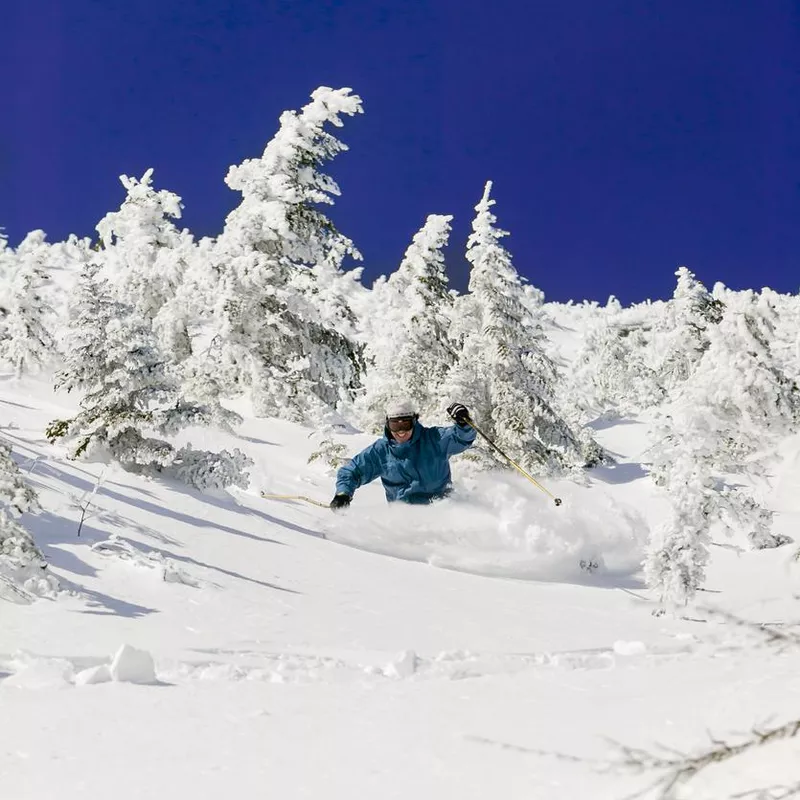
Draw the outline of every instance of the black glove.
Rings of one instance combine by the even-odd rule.
[[[335,495],[329,505],[330,509],[334,511],[337,511],[345,509],[350,505],[352,498],[346,494],[340,493]]]
[[[469,411],[463,404],[457,403],[452,403],[447,409],[448,414],[459,426],[469,425]]]

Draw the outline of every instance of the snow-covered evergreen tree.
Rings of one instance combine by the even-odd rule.
[[[43,296],[53,311],[53,322],[49,326],[54,332],[58,354],[63,355],[65,332],[69,322],[69,302],[76,284],[86,265],[96,256],[96,252],[92,249],[91,240],[87,237],[80,238],[71,233],[66,240],[49,245],[48,258],[48,271],[50,279],[44,287]]]
[[[63,437],[71,443],[70,455],[74,458],[104,451],[125,465],[164,466],[172,461],[172,448],[167,442],[145,437],[143,429],[171,433],[185,424],[204,421],[204,409],[185,405],[174,382],[169,376],[149,325],[132,307],[113,299],[107,282],[100,278],[98,264],[89,264],[82,276],[75,294],[67,354],[64,368],[56,377],[56,388],[84,391],[80,413],[71,420],[56,420],[48,426],[47,435],[52,442]]]
[[[52,440],[64,438],[71,442],[70,457],[88,456],[106,448],[110,455],[126,465],[163,466],[171,461],[172,449],[167,442],[146,437],[141,433],[144,428],[159,429],[160,415],[169,415],[180,403],[176,387],[167,377],[164,360],[160,355],[150,326],[131,306],[113,299],[108,283],[101,278],[99,264],[89,264],[82,276],[74,298],[68,349],[64,368],[56,377],[56,387],[71,391],[75,389],[86,392],[81,401],[81,412],[71,420],[58,420],[51,423],[46,435]]]
[[[13,249],[9,246],[7,237],[0,230],[0,343],[7,337],[6,326],[6,319],[10,302],[11,281],[16,263],[16,257]]]
[[[711,526],[717,524],[730,532],[743,531],[755,547],[775,547],[787,541],[769,532],[770,515],[742,487],[733,486],[725,480],[730,473],[757,472],[774,443],[796,428],[800,411],[800,393],[795,383],[778,368],[770,351],[774,321],[759,311],[758,299],[752,291],[729,296],[721,320],[707,329],[710,344],[668,408],[659,417],[653,456],[652,476],[658,485],[665,487],[674,511],[652,541],[645,566],[649,584],[659,591],[666,604],[680,604],[690,599],[702,581]]]
[[[192,353],[188,327],[188,314],[180,291],[188,265],[192,259],[195,247],[193,238],[187,230],[179,231],[172,220],[181,218],[181,199],[171,191],[154,189],[152,185],[153,169],[148,169],[140,180],[123,175],[119,177],[128,194],[118,211],[107,214],[97,225],[101,248],[97,258],[102,265],[100,276],[112,286],[115,299],[134,308],[143,319],[150,322],[166,355],[174,362],[182,362]]]
[[[18,378],[30,368],[43,365],[54,353],[56,349],[54,337],[48,327],[47,317],[52,315],[53,311],[42,295],[42,287],[49,279],[47,268],[48,247],[43,231],[37,230],[28,234],[17,249],[15,262],[12,268],[4,326],[4,334],[0,342],[0,359],[12,365]]]
[[[780,371],[800,382],[800,295],[780,294],[770,289],[764,288],[758,297],[758,304],[761,312],[773,320],[774,334],[770,347]]]
[[[541,345],[540,336],[523,299],[522,282],[512,263],[511,255],[499,242],[506,232],[495,227],[496,218],[491,209],[495,201],[490,198],[491,182],[487,182],[482,199],[477,206],[467,249],[467,258],[472,265],[468,293],[455,304],[453,332],[459,351],[459,360],[447,381],[450,394],[470,407],[481,427],[501,448],[514,453],[525,468],[540,471],[544,468],[562,468],[584,463],[581,447],[566,422],[552,408],[553,385],[557,375],[556,367]]]
[[[11,454],[11,446],[6,442],[0,439],[0,508],[16,518],[26,512],[37,513],[40,509],[38,498],[35,491],[24,479]]]
[[[51,441],[65,439],[70,445],[70,457],[109,456],[130,469],[159,470],[172,466],[171,474],[200,488],[231,484],[246,485],[247,480],[242,469],[252,463],[237,450],[217,454],[183,448],[177,455],[170,442],[154,436],[172,436],[185,426],[215,424],[216,418],[212,411],[185,398],[175,371],[160,349],[150,323],[133,308],[113,298],[108,283],[100,278],[100,265],[92,263],[86,267],[75,292],[65,367],[57,376],[56,387],[69,391],[76,389],[85,392],[80,402],[81,410],[73,419],[52,421],[46,432]]]
[[[599,416],[610,414],[621,416],[637,413],[662,401],[665,394],[653,369],[647,363],[648,340],[640,323],[628,319],[623,311],[598,317],[591,323],[566,383],[562,405],[571,407],[579,421],[584,423]]]
[[[727,430],[720,438],[720,451],[732,461],[739,461],[763,450],[768,441],[787,434],[796,427],[800,405],[800,395],[796,381],[781,370],[772,352],[776,321],[775,312],[762,302],[756,292],[744,291],[730,297],[720,322],[708,329],[709,342],[708,357],[702,359],[703,373],[702,380],[709,391],[709,399],[717,405],[724,416]]]
[[[11,447],[0,439],[0,582],[9,582],[15,589],[35,594],[50,594],[58,589],[58,581],[46,571],[47,564],[42,553],[27,530],[17,520],[24,513],[37,513],[40,509],[36,493],[26,482],[11,455]]]
[[[365,422],[382,425],[385,407],[392,398],[408,398],[425,418],[441,417],[446,406],[444,391],[445,380],[457,357],[449,336],[449,328],[453,297],[447,286],[443,250],[448,241],[452,217],[432,214],[414,237],[397,271],[386,281],[378,281],[374,288],[378,310],[373,319],[365,320],[367,370],[363,403]]]
[[[351,458],[347,453],[347,446],[334,440],[335,427],[329,423],[320,425],[318,430],[313,435],[313,439],[315,448],[308,458],[307,463],[320,465],[327,475],[333,476],[339,468]]]
[[[201,490],[223,490],[233,485],[246,490],[250,484],[247,469],[255,463],[236,447],[232,453],[224,449],[218,453],[195,450],[189,445],[177,451],[169,472],[183,482]]]
[[[186,281],[187,273],[194,279],[199,270],[191,271],[192,264],[202,256],[188,230],[179,231],[173,221],[181,216],[182,206],[180,198],[172,192],[154,189],[152,185],[153,169],[148,169],[140,180],[123,175],[120,179],[128,194],[118,211],[107,214],[97,225],[101,246],[94,260],[101,266],[97,276],[107,282],[113,299],[132,309],[142,324],[150,328],[155,338],[155,345],[167,363],[163,370],[172,373],[171,379],[181,384],[184,397],[205,406],[210,419],[218,426],[229,429],[242,420],[239,416],[225,409],[220,402],[222,391],[211,368],[203,368],[204,359],[194,357],[195,346],[190,328],[194,315],[203,319],[192,295],[199,294],[195,281]]]
[[[299,419],[307,418],[309,397],[334,406],[342,392],[352,392],[359,383],[362,357],[347,333],[354,320],[345,300],[351,278],[339,269],[345,256],[359,257],[353,245],[318,208],[318,204],[330,204],[339,192],[337,184],[319,168],[347,147],[325,129],[328,125],[342,126],[341,116],[361,113],[361,100],[348,89],[318,88],[301,112],[287,111],[280,117],[280,128],[259,159],[249,159],[229,170],[226,184],[242,193],[242,202],[227,218],[225,228],[217,243],[216,268],[219,277],[212,354],[233,390],[250,386],[257,412]]]
[[[676,271],[677,285],[671,301],[666,305],[664,315],[658,320],[654,337],[657,350],[655,365],[659,383],[668,390],[688,379],[709,345],[708,331],[710,327],[719,323],[722,313],[722,303],[715,299],[687,267],[683,266]]]
[[[670,517],[656,528],[652,535],[644,565],[646,582],[660,595],[661,611],[683,605],[692,598],[705,579],[705,569],[709,555],[711,521],[709,515],[711,501],[717,488],[710,471],[708,460],[704,458],[702,438],[683,438],[699,431],[690,429],[691,421],[664,416],[656,434],[661,436],[656,457],[651,473],[656,483],[668,489],[671,509]]]

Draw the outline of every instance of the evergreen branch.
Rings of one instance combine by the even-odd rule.
[[[800,646],[800,630],[793,630],[792,626],[800,626],[800,623],[790,623],[788,627],[782,623],[756,622],[745,620],[729,612],[715,608],[699,608],[697,609],[711,617],[715,617],[727,623],[750,631],[764,638],[767,644],[783,647]]]
[[[643,790],[630,796],[628,800],[641,796],[652,789],[660,791],[656,800],[677,800],[677,790],[695,778],[710,765],[723,763],[755,748],[762,747],[776,741],[794,738],[800,733],[800,719],[796,719],[774,728],[762,730],[754,728],[750,737],[736,745],[710,736],[711,746],[696,755],[692,755],[663,746],[659,746],[665,755],[639,748],[616,744],[623,758],[615,766],[637,773],[656,771],[664,773],[659,778]],[[775,788],[788,793],[778,795],[780,799],[798,796],[800,792],[800,783],[789,786]],[[755,789],[737,797],[751,797],[772,800],[772,796],[764,793],[771,789]]]
[[[753,800],[788,800],[792,798],[800,797],[800,781],[791,785],[781,785],[759,789],[750,790],[732,795],[732,800],[742,800],[749,797]]]
[[[0,582],[4,586],[8,588],[11,593],[15,595],[23,601],[29,604],[33,602],[34,596],[16,584],[3,574],[0,574]]]

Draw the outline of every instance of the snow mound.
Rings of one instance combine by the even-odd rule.
[[[378,506],[376,500],[365,509],[357,497],[349,512],[324,520],[326,539],[377,553],[428,563],[434,566],[484,575],[531,580],[600,582],[603,575],[628,575],[639,571],[649,526],[638,512],[613,501],[600,487],[583,487],[566,483],[557,487],[563,503],[556,508],[551,499],[525,481],[505,474],[488,474],[465,480],[450,498],[425,506],[409,506],[401,503]]]
[[[153,658],[149,652],[135,648],[125,643],[117,651],[110,666],[111,679],[118,682],[126,682],[138,684],[152,684],[157,682]]]
[[[2,682],[4,686],[14,687],[26,689],[42,689],[59,688],[71,685],[73,674],[73,664],[65,659],[40,657],[24,653],[17,653],[5,668],[14,672]]]
[[[414,651],[408,650],[400,654],[391,662],[387,665],[383,672],[387,677],[400,678],[407,678],[412,676],[415,672],[419,663],[419,659]]]
[[[74,681],[76,686],[92,685],[112,681],[112,676],[110,666],[106,664],[101,664],[83,670],[76,674]]]
[[[100,663],[76,672],[76,666],[69,659],[37,656],[20,651],[16,653],[6,661],[0,660],[0,680],[6,670],[9,674],[2,682],[4,686],[32,689],[57,688],[68,686],[83,686],[104,683],[111,681],[139,684],[158,684],[155,672],[154,660],[149,652],[136,648],[124,643],[117,651],[109,663]]]
[[[614,652],[619,655],[628,656],[641,655],[647,653],[647,648],[646,644],[640,641],[632,641],[618,640],[614,642],[613,647]]]
[[[0,556],[0,599],[19,604],[29,604],[40,598],[54,598],[61,590],[60,584],[55,576],[47,570],[47,565],[32,563],[25,564],[14,560],[6,559]]]
[[[179,583],[195,588],[200,588],[203,583],[175,565],[172,561],[157,550],[148,549],[134,543],[112,532],[107,540],[97,542],[90,547],[93,551],[105,557],[114,558],[131,564],[135,566],[155,570],[164,582],[171,583]]]

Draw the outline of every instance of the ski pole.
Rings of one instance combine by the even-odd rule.
[[[552,498],[556,506],[562,505],[562,500],[554,495],[518,464],[499,448],[474,422],[471,418],[467,417],[467,423],[500,455],[504,458],[521,474],[543,492]]]
[[[260,495],[263,499],[282,500],[290,500],[301,501],[328,509],[330,504],[324,503],[302,495],[269,494],[262,491]]]

